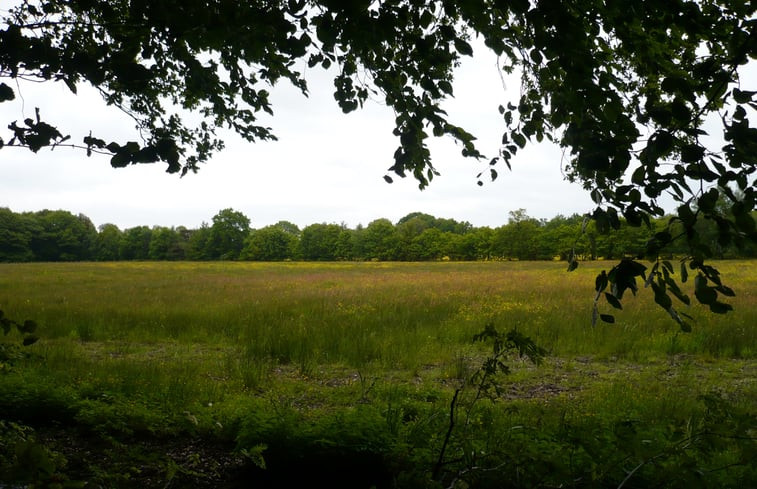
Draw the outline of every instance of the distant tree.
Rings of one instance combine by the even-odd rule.
[[[126,229],[122,233],[119,249],[119,257],[123,260],[145,260],[149,258],[150,243],[152,235],[152,230],[146,226],[138,226]]]
[[[365,241],[365,226],[361,223],[359,223],[354,230],[349,230],[349,240],[351,251],[351,259],[358,260],[366,260]]]
[[[76,216],[79,223],[77,227],[80,233],[80,238],[82,245],[85,249],[82,252],[79,259],[84,260],[90,260],[94,258],[94,251],[97,239],[97,229],[89,217],[81,213]]]
[[[509,212],[508,225],[513,236],[513,256],[522,260],[531,260],[543,258],[540,252],[539,245],[542,222],[528,215],[524,208]]]
[[[234,210],[229,207],[218,212],[212,219],[207,247],[206,255],[213,259],[234,260],[238,258],[244,246],[244,242],[250,231],[250,220],[242,213]]]
[[[33,216],[18,214],[7,208],[0,208],[0,262],[24,262],[34,260],[34,254],[31,248],[31,242],[32,236],[40,231]]]
[[[421,225],[424,229],[433,226],[437,219],[435,216],[426,213],[418,212],[412,212],[400,218],[395,225],[398,227],[412,220],[422,224]]]
[[[474,228],[471,232],[466,235],[466,238],[472,241],[472,245],[475,250],[475,259],[484,260],[490,259],[492,255],[492,248],[493,230],[488,227],[480,227],[478,228]]]
[[[91,259],[97,232],[91,220],[82,214],[76,216],[65,210],[44,210],[38,212],[27,214],[33,218],[37,225],[36,232],[31,236],[30,247],[34,255],[34,261],[74,261]]]
[[[417,247],[413,245],[413,241],[425,230],[433,226],[436,218],[427,214],[416,213],[412,213],[400,219],[395,227],[398,241],[398,260],[418,260],[422,253]]]
[[[295,237],[300,237],[301,231],[297,225],[289,221],[283,220],[279,221],[272,226],[274,226],[291,235]]]
[[[543,228],[541,238],[542,243],[541,248],[546,250],[551,257],[556,257],[562,260],[567,260],[580,248],[577,254],[583,254],[582,249],[583,244],[586,240],[581,230],[585,217],[575,214],[568,217],[560,214],[545,222]]]
[[[298,236],[285,230],[278,224],[251,231],[244,243],[240,258],[244,260],[267,261],[279,261],[293,258],[297,246]]]
[[[192,235],[192,231],[184,226],[178,226],[174,229],[178,235],[179,239],[179,243],[180,253],[183,259],[189,259],[189,249],[190,251],[189,241]]]
[[[343,224],[337,239],[335,254],[338,260],[353,260],[358,259],[358,255],[355,252],[356,237],[354,231],[349,229]]]
[[[469,222],[465,221],[461,222],[448,218],[436,218],[432,226],[444,232],[449,232],[457,234],[464,234],[472,230],[472,226]]]
[[[539,248],[539,244],[541,229],[541,222],[529,216],[525,209],[518,209],[509,213],[508,223],[496,229],[493,235],[493,253],[497,256],[508,259],[531,260],[536,259],[540,257]]]
[[[186,257],[191,260],[208,260],[212,259],[209,243],[211,235],[211,230],[209,226],[206,222],[203,222],[199,228],[189,232],[189,236],[187,242],[187,246]]]
[[[400,243],[396,230],[392,222],[384,218],[373,220],[366,228],[363,237],[363,242],[365,258],[370,260],[374,259],[384,261],[397,259],[400,254],[398,247]]]
[[[303,228],[300,240],[300,251],[303,259],[307,260],[322,261],[330,261],[338,259],[337,250],[339,242],[339,238],[342,231],[342,227],[336,224],[312,224]]]
[[[180,260],[185,257],[184,250],[181,245],[181,238],[178,232],[173,228],[159,226],[155,226],[152,230],[150,242],[148,250],[148,258],[151,260]]]
[[[428,228],[423,231],[413,239],[411,246],[411,259],[416,260],[437,260],[445,257],[446,241],[444,234],[438,228]]]
[[[115,224],[107,223],[99,227],[95,246],[94,259],[98,261],[115,261],[119,259],[119,248],[122,237],[122,232]]]
[[[657,227],[659,231],[663,231],[665,226],[652,220],[652,227],[643,226],[639,227],[628,226],[623,218],[621,220],[621,225],[619,229],[612,233],[598,234],[594,233],[595,251],[595,255],[600,258],[609,260],[623,258],[632,258],[638,256],[645,248],[647,243],[653,236]],[[589,232],[593,232],[594,225]]]
[[[475,242],[473,236],[457,234],[449,232],[442,233],[445,242],[444,245],[444,256],[452,260],[459,261],[467,261],[476,259],[477,252]]]

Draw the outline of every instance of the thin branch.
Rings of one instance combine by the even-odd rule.
[[[441,448],[437,462],[434,467],[432,477],[434,480],[438,479],[441,470],[444,464],[444,458],[446,450],[450,440],[455,423],[455,409],[458,397],[461,391],[461,388],[457,388],[451,401],[450,404],[449,423],[445,438]]]
[[[96,148],[75,144],[65,144],[53,143],[51,144],[42,145],[39,149],[48,147],[54,149],[58,147],[76,149],[84,150],[88,150],[94,153],[111,156],[115,154],[108,151],[104,151]],[[29,148],[29,145],[19,144],[15,143],[11,144],[7,143],[2,147],[5,148],[11,147],[14,148]]]
[[[644,466],[658,458],[662,457],[665,453],[661,453],[653,457],[643,461],[627,474],[623,481],[617,486],[617,489],[622,489],[622,488],[634,474]]]

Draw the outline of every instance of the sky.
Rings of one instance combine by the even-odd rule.
[[[232,208],[245,214],[255,229],[286,219],[302,227],[315,223],[343,223],[351,227],[385,217],[394,222],[412,211],[493,227],[507,223],[508,212],[523,208],[530,216],[548,219],[558,214],[586,213],[593,207],[587,192],[578,185],[565,182],[561,173],[562,149],[548,144],[533,144],[516,156],[509,172],[503,164],[498,165],[499,178],[480,187],[475,176],[488,165],[463,156],[451,140],[432,138],[429,143],[434,164],[441,174],[422,192],[414,179],[394,177],[393,185],[383,181],[399,141],[392,135],[394,116],[391,110],[377,102],[370,102],[361,110],[343,115],[334,101],[330,73],[313,70],[307,74],[311,95],[307,98],[285,83],[271,89],[274,116],[261,119],[263,124],[272,127],[279,141],[248,143],[231,133],[223,133],[227,148],[210,159],[197,173],[183,177],[166,173],[164,164],[149,164],[113,169],[107,156],[86,157],[83,151],[64,148],[42,149],[36,155],[21,147],[0,149],[0,206],[18,212],[57,208],[87,215],[97,226],[111,222],[123,229],[139,225],[200,227],[222,209]],[[17,100],[0,104],[0,121],[4,124],[34,116],[35,106],[40,108],[42,117],[78,142],[91,131],[105,140],[136,140],[132,122],[116,109],[107,107],[93,89],[82,85],[75,96],[61,83],[24,84],[16,86]],[[496,107],[519,100],[518,78],[501,79],[495,55],[478,48],[474,58],[467,58],[456,73],[455,96],[444,104],[451,120],[477,136],[479,150],[489,157],[496,156],[505,125]]]

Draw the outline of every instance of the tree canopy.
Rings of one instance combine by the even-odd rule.
[[[715,221],[720,245],[752,243],[756,241],[754,173],[757,154],[757,130],[750,125],[757,107],[755,81],[742,78],[743,67],[757,56],[756,3],[745,0],[656,1],[594,0],[388,0],[339,2],[331,0],[246,1],[174,0],[26,0],[3,12],[0,33],[0,79],[0,102],[14,99],[13,79],[65,83],[73,93],[81,83],[93,85],[108,103],[133,116],[141,141],[109,141],[105,134],[70,135],[46,120],[50,108],[37,109],[36,117],[10,123],[0,146],[24,146],[35,152],[45,146],[68,144],[109,155],[114,168],[137,163],[163,162],[170,173],[194,171],[224,144],[215,131],[229,127],[249,141],[276,139],[271,129],[259,123],[259,113],[273,113],[268,90],[276,82],[287,81],[308,95],[306,69],[335,67],[333,98],[345,113],[358,109],[372,96],[394,109],[397,146],[389,172],[401,176],[412,175],[423,189],[438,174],[426,143],[429,136],[454,138],[464,156],[480,160],[486,168],[478,177],[496,179],[498,169],[531,141],[553,140],[566,149],[565,177],[584,185],[598,206],[590,214],[601,232],[621,227],[621,218],[637,227],[664,213],[659,199],[670,195],[677,207],[667,229],[657,232],[646,246],[645,255],[654,258],[674,240],[684,240],[689,248],[680,273],[684,281],[686,266],[697,272],[696,297],[718,313],[728,309],[717,297],[732,292],[722,284],[716,270],[703,262],[714,254],[698,233],[697,221]],[[502,71],[521,73],[521,94],[499,109],[502,116],[502,145],[497,155],[483,155],[476,147],[474,135],[448,118],[440,104],[453,94],[453,71],[463,57],[472,56],[474,37],[499,56]],[[597,296],[604,292],[612,306],[642,276],[654,290],[656,301],[684,326],[667,292],[679,297],[672,266],[658,261],[651,270],[630,259],[597,279]],[[731,202],[725,214],[716,205],[722,191]]]

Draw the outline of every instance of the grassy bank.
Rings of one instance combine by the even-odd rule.
[[[587,263],[569,275],[562,264],[546,262],[503,262],[499,263],[277,263],[157,263],[0,265],[0,308],[16,319],[34,318],[40,325],[41,342],[21,350],[30,355],[8,362],[0,379],[0,410],[5,448],[1,461],[18,474],[31,466],[29,478],[87,480],[118,487],[130,484],[163,486],[168,481],[190,481],[210,487],[254,479],[264,487],[285,487],[293,465],[335,487],[447,487],[457,479],[476,486],[511,487],[619,487],[638,487],[653,480],[668,488],[696,479],[713,488],[748,482],[756,473],[743,460],[754,446],[757,358],[757,279],[753,262],[724,262],[719,265],[728,284],[737,291],[733,313],[717,317],[695,304],[686,312],[697,319],[692,333],[685,334],[655,305],[649,290],[625,301],[615,324],[590,325],[594,277],[604,263]],[[470,340],[489,323],[502,332],[516,328],[549,352],[539,367],[513,356],[506,360],[513,373],[495,376],[497,392],[477,400],[477,386],[469,381],[491,350],[491,345]],[[94,446],[113,456],[86,461]]]

